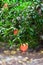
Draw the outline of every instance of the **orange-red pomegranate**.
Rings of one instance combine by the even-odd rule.
[[[23,44],[20,46],[20,50],[23,52],[27,51],[28,47],[28,45],[27,44]]]
[[[18,30],[16,30],[18,29],[14,30],[14,35],[17,35],[18,34]]]

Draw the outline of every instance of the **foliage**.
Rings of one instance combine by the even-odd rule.
[[[1,0],[0,4],[1,2],[0,11],[0,41],[6,42],[9,43],[9,46],[17,45],[17,46],[21,44],[22,43],[28,43],[29,47],[32,48],[30,47],[35,48],[38,44],[39,46],[40,40],[39,42],[40,38],[40,35],[43,34],[43,5],[41,1],[39,0],[27,1],[26,3],[26,0],[25,1],[24,3],[22,0],[21,0],[17,2],[17,0],[6,0],[2,1],[3,0]],[[16,30],[18,30],[18,34],[16,35],[14,34],[14,30],[18,29]],[[8,7],[4,6],[6,2],[7,6]]]

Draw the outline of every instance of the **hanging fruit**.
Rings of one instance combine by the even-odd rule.
[[[20,49],[22,52],[26,52],[28,49],[28,44],[21,44]]]
[[[15,29],[14,31],[14,35],[17,35],[18,33],[18,29]]]

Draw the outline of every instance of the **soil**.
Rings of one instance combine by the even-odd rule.
[[[43,65],[43,51],[41,52],[42,51],[35,53],[37,52],[31,52],[33,53],[26,51],[28,52],[24,52],[12,50],[13,51],[8,50],[4,50],[4,51],[0,53],[0,65]]]

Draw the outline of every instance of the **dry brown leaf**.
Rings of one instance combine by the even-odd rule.
[[[24,57],[23,61],[27,61]]]
[[[28,57],[25,57],[25,59],[28,59]]]
[[[16,51],[11,51],[11,54],[16,54]]]
[[[25,57],[23,60],[23,61],[27,61],[28,59],[28,57]]]
[[[40,52],[43,53],[43,51]]]
[[[10,51],[8,50],[4,50],[5,55],[6,54],[10,54]]]
[[[20,60],[17,62],[22,63],[24,63]]]
[[[25,57],[23,60],[23,61],[27,61],[28,59],[28,57]]]
[[[18,51],[21,49],[17,48],[17,52]]]

